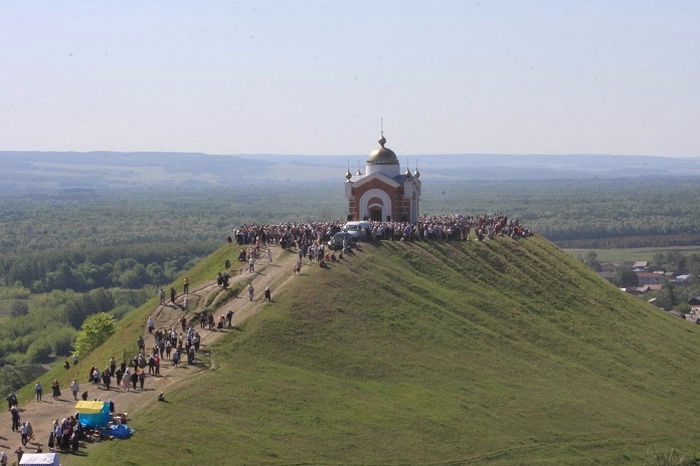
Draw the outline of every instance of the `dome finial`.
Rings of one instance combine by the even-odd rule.
[[[348,165],[347,170],[345,176],[345,178],[349,181],[351,180],[352,176],[352,175],[349,169],[349,159],[348,161]]]
[[[380,117],[380,138],[378,141],[381,147],[384,148],[384,144],[386,143],[386,139],[383,134],[383,119],[384,118]]]

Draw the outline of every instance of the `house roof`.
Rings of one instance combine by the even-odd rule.
[[[600,270],[603,271],[615,271],[619,266],[619,264],[611,262],[605,262],[600,264]]]
[[[636,272],[636,275],[639,277],[646,277],[663,278],[663,275],[651,272]]]

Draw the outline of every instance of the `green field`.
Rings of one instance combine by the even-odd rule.
[[[651,261],[656,253],[676,252],[687,254],[700,253],[700,246],[670,246],[668,247],[630,248],[602,249],[563,249],[563,251],[575,257],[585,257],[586,254],[592,251],[596,253],[600,262],[622,262],[645,261]]]

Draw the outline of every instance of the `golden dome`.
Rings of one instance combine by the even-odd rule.
[[[379,140],[380,147],[372,151],[367,161],[367,164],[382,165],[398,165],[399,163],[398,159],[395,153],[390,149],[385,147],[386,140],[382,134]]]

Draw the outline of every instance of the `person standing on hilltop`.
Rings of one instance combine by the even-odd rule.
[[[37,403],[42,401],[42,397],[43,387],[39,380],[38,379],[35,385],[35,393]]]
[[[54,400],[57,400],[61,395],[60,389],[59,382],[56,378],[51,386],[52,390],[52,396]]]
[[[255,261],[255,257],[251,255],[248,261],[249,266],[248,271],[252,273],[252,272],[256,271],[254,269]]]
[[[22,445],[25,447],[29,439],[28,434],[28,432],[27,423],[25,422],[20,428],[20,436]]]
[[[13,405],[11,409],[10,408],[11,413],[12,423],[12,430],[13,432],[17,432],[19,430],[20,426],[20,419],[21,419],[20,415],[19,410],[16,405]]]
[[[8,403],[8,408],[12,408],[13,406],[17,406],[18,402],[17,397],[15,392],[11,392],[6,398]]]
[[[183,292],[184,294],[188,294],[189,290],[189,280],[188,276],[185,276],[183,279]]]
[[[247,287],[248,294],[250,302],[251,301],[253,301],[254,295],[254,288],[251,281]]]
[[[181,328],[184,333],[185,329],[186,331],[187,319],[184,315],[179,319],[181,326]]]
[[[272,264],[273,260],[273,257],[271,249],[268,246],[266,251],[267,253],[268,263],[271,264]]]
[[[111,387],[111,372],[109,366],[105,368],[105,369],[102,373],[102,381],[105,387],[105,389],[109,391]]]
[[[115,375],[116,379],[116,383],[117,387],[123,387],[122,382],[123,374],[124,374],[121,368],[120,368],[116,370]]]
[[[171,299],[171,303],[173,303],[174,305],[177,295],[176,291],[174,287],[171,287],[170,294]]]
[[[123,373],[121,382],[123,387],[127,392],[130,391],[131,370],[128,366]]]
[[[165,292],[163,288],[160,288],[158,292],[158,293],[160,300],[160,305],[165,305]]]
[[[200,328],[202,329],[206,328],[206,324],[208,320],[208,308],[205,306],[202,311],[201,311],[199,316],[200,324]]]
[[[132,385],[133,391],[136,391],[137,389],[138,377],[138,370],[136,369],[134,369],[130,376],[130,380]]]
[[[70,387],[72,393],[74,397],[74,400],[78,400],[78,398],[77,396],[80,388],[77,379],[73,379],[73,380]]]

